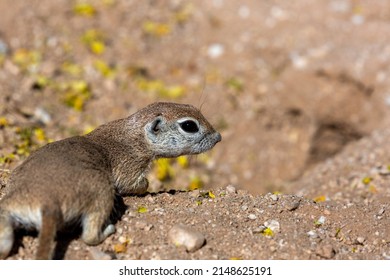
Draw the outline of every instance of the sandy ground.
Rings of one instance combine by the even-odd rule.
[[[129,1],[123,0],[57,1],[19,1],[1,0],[0,9],[0,196],[4,190],[9,173],[34,150],[48,142],[84,133],[105,122],[126,116],[157,99],[197,105],[222,134],[223,140],[209,153],[182,161],[172,160],[151,170],[149,194],[123,198],[127,209],[116,225],[117,232],[100,245],[91,248],[78,240],[78,231],[59,234],[56,258],[79,259],[390,259],[390,181],[389,113],[390,35],[390,2],[376,0],[368,2],[347,0],[317,1],[225,1]],[[10,259],[32,259],[38,242],[34,235],[21,232]],[[190,249],[175,245],[169,237],[176,225],[185,225],[189,234],[194,234],[203,240],[200,248]]]

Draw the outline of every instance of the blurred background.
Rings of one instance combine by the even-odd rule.
[[[0,169],[4,176],[34,150],[47,142],[85,133],[105,122],[126,116],[154,101],[166,101],[190,103],[198,107],[223,136],[223,141],[207,154],[194,157],[157,161],[151,173],[151,190],[211,188],[231,184],[255,193],[271,191],[289,192],[289,184],[316,165],[339,153],[346,145],[380,129],[389,114],[390,98],[389,82],[390,66],[390,2],[383,0],[362,1],[352,0],[309,0],[185,1],[87,0],[83,1],[53,0],[0,0]]]

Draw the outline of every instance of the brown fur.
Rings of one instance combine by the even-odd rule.
[[[212,127],[197,109],[189,105],[170,103],[154,103],[126,118],[114,121],[101,126],[86,136],[77,136],[48,144],[35,152],[12,172],[7,193],[0,202],[0,257],[6,257],[10,252],[13,241],[12,228],[20,226],[39,230],[39,244],[36,259],[49,259],[53,256],[56,233],[72,222],[81,222],[83,241],[92,246],[100,243],[115,230],[109,219],[113,209],[116,194],[125,195],[145,192],[148,184],[145,176],[153,159],[162,156],[175,156],[183,154],[199,153],[208,150],[221,140],[221,136]],[[197,120],[201,127],[198,134],[185,133],[179,127],[177,120],[182,118],[189,118]]]

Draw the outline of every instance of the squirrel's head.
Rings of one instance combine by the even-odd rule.
[[[198,154],[206,151],[212,148],[217,143],[221,141],[221,135],[211,125],[205,118],[198,109],[190,105],[183,104],[159,102],[150,105],[139,111],[143,116],[147,115],[149,120],[144,126],[145,136],[150,147],[156,157],[176,157],[181,155]]]

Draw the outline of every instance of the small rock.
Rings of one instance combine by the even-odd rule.
[[[274,220],[269,220],[265,222],[264,225],[265,226],[270,229],[274,232],[280,232],[280,223],[278,221]]]
[[[292,211],[296,210],[299,206],[301,202],[301,199],[297,197],[293,197],[292,199],[286,202],[285,207],[288,211]]]
[[[271,16],[275,19],[280,20],[280,21],[288,19],[289,15],[287,11],[279,7],[275,6],[273,6],[270,11]]]
[[[232,185],[228,185],[226,188],[226,192],[229,193],[234,194],[232,193],[236,193],[236,188]]]
[[[104,252],[103,252],[96,247],[89,247],[89,251],[90,255],[93,260],[111,260],[112,258],[112,256]]]
[[[149,231],[154,227],[153,224],[148,224],[144,229],[144,231]]]
[[[130,218],[135,218],[136,216],[135,212],[130,212],[126,215],[128,216],[123,217],[122,220],[122,221],[126,222],[126,223],[130,221]]]
[[[329,244],[325,245],[324,245],[317,248],[316,253],[319,256],[326,259],[332,259],[334,257],[336,253],[333,247]]]
[[[365,22],[365,18],[361,15],[353,15],[351,18],[351,22],[355,25],[360,25],[364,23]]]
[[[247,190],[239,189],[238,188],[237,192],[239,195],[243,195],[243,196],[248,194],[249,192]]]
[[[118,239],[119,242],[122,243],[126,243],[127,242],[127,238],[123,236],[120,236]]]
[[[123,232],[123,228],[121,227],[117,227],[116,230],[116,231],[120,236]]]
[[[364,241],[365,243],[365,238],[363,237],[358,237],[356,240],[357,243],[361,245],[363,245]]]
[[[326,217],[324,216],[319,216],[321,217],[317,220],[317,224],[321,225],[325,223],[326,219]]]
[[[351,7],[351,3],[348,2],[350,1],[331,1],[330,3],[330,7],[333,11],[342,13],[346,13]]]
[[[264,230],[268,227],[261,225],[263,226],[259,226],[259,227],[252,230],[252,233],[256,234],[264,232]]]
[[[143,220],[140,220],[135,223],[135,227],[138,229],[143,230],[148,226],[147,222]]]
[[[272,194],[271,196],[270,194],[270,199],[274,201],[277,201],[278,200],[278,196],[274,194]]]
[[[251,11],[249,7],[245,5],[243,5],[239,7],[238,11],[238,15],[242,18],[245,19],[243,18],[248,18],[250,14],[250,10]]]
[[[249,214],[248,217],[250,220],[254,220],[257,219],[257,216],[253,214]]]
[[[223,45],[219,44],[215,43],[217,44],[214,44],[210,45],[207,51],[208,56],[211,58],[217,58],[223,55],[225,51],[225,49]]]
[[[165,209],[163,208],[155,208],[153,212],[157,213],[155,214],[163,215],[165,213]]]
[[[9,49],[7,45],[4,41],[0,39],[0,54],[2,55],[6,55],[8,53]]]
[[[381,255],[385,258],[383,259],[390,260],[390,255],[389,255],[384,252],[384,253]]]
[[[378,211],[377,215],[380,216],[382,216],[384,214],[385,210],[385,208],[383,207]]]
[[[244,211],[245,211],[249,208],[248,207],[247,205],[243,205],[242,207],[241,205],[241,210]]]
[[[46,125],[50,123],[52,120],[51,115],[43,108],[39,107],[37,108],[36,108],[33,115],[36,120]]]
[[[135,227],[141,230],[148,231],[149,231],[153,228],[153,224],[149,224],[144,221],[139,221],[141,222],[136,222]]]
[[[382,166],[380,166],[376,168],[375,167],[374,172],[380,174],[378,175],[386,176],[390,175],[390,171],[389,168]]]
[[[200,191],[201,190],[198,189],[194,190],[190,192],[189,193],[190,196],[194,198],[198,198],[200,195]]]
[[[316,231],[312,230],[311,229],[308,233],[307,231],[307,234],[309,237],[315,239],[313,238],[318,238],[318,235]]]
[[[302,69],[306,68],[308,64],[308,60],[307,57],[301,55],[294,52],[290,54],[290,58],[294,67],[294,68],[298,69]]]
[[[168,238],[170,242],[177,246],[184,246],[188,252],[194,252],[199,249],[204,245],[206,240],[205,239],[204,235],[198,231],[197,231],[190,227],[180,224],[173,226],[168,233]]]

